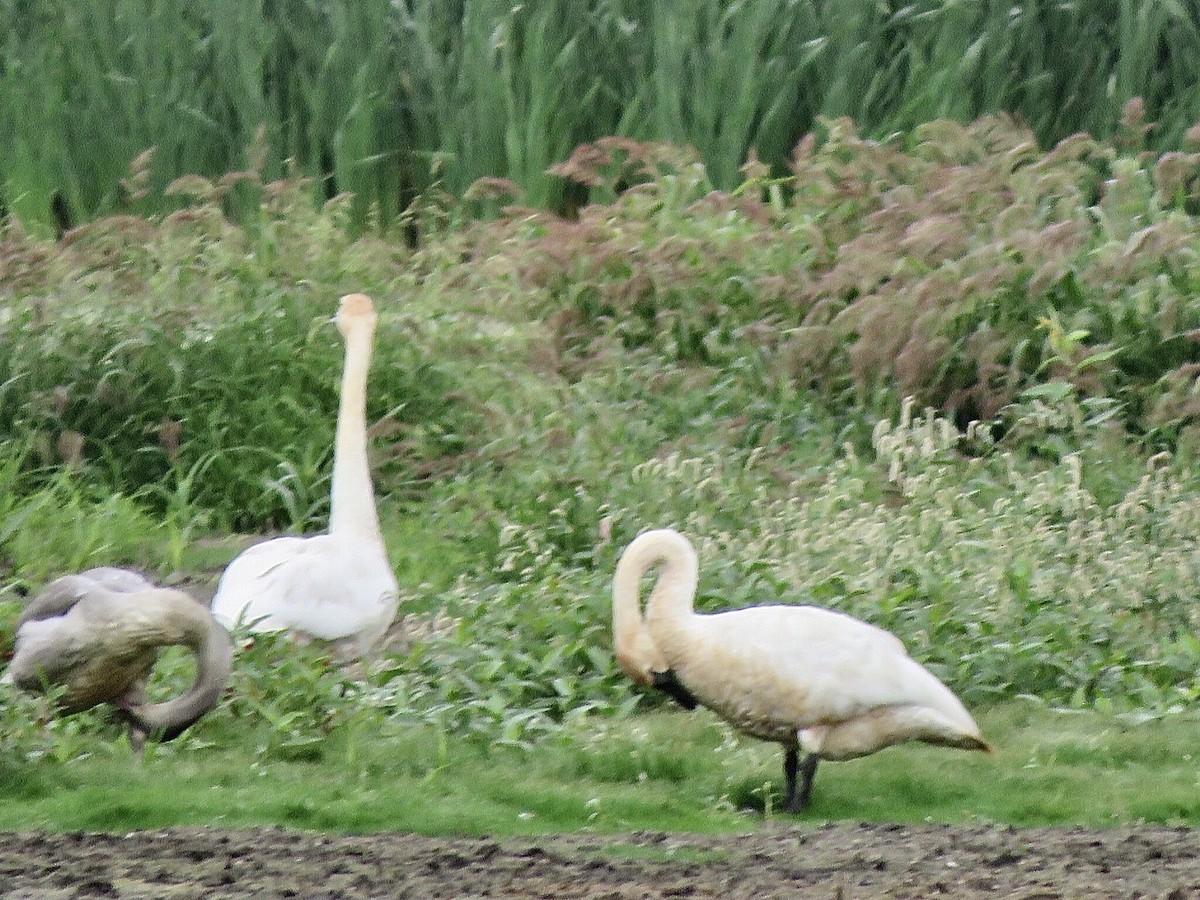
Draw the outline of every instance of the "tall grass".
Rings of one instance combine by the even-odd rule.
[[[625,133],[648,140],[664,140],[697,149],[715,185],[729,188],[738,182],[740,168],[750,148],[775,165],[785,158],[812,119],[802,116],[803,96],[828,48],[811,5],[787,0],[697,4],[679,0],[654,4],[638,34],[641,52],[636,76],[642,84],[624,110]]]
[[[287,527],[301,530],[323,521],[343,349],[330,320],[340,293],[371,286],[385,316],[371,384],[370,418],[387,420],[379,467],[397,473],[413,490],[423,478],[403,466],[421,467],[462,450],[466,420],[479,414],[475,406],[451,401],[456,376],[431,361],[420,333],[403,335],[402,308],[389,287],[396,274],[388,247],[369,240],[355,243],[342,225],[350,215],[342,201],[320,214],[296,193],[304,185],[274,186],[251,229],[230,226],[221,215],[218,186],[192,178],[187,189],[210,198],[155,226],[132,216],[80,228],[52,263],[35,251],[23,256],[14,240],[10,286],[26,296],[9,304],[0,330],[0,416],[6,432],[30,441],[33,465],[74,464],[85,483],[115,485],[162,513],[192,504],[209,511],[212,527],[252,529]],[[23,278],[67,276],[51,296],[28,294]]]
[[[279,753],[318,753],[327,717],[360,710],[479,744],[538,745],[589,715],[619,716],[647,702],[616,669],[609,646],[610,579],[619,551],[640,529],[673,523],[695,539],[702,557],[700,608],[710,611],[765,601],[818,602],[888,626],[974,707],[1031,693],[1049,703],[1165,717],[1200,700],[1196,607],[1198,318],[1195,213],[1197,154],[1155,158],[1078,138],[1041,153],[1026,130],[996,117],[966,127],[944,121],[920,128],[911,147],[862,139],[845,120],[829,122],[822,145],[801,147],[791,180],[752,167],[735,192],[716,192],[696,154],[628,140],[590,144],[573,159],[574,172],[618,196],[568,221],[526,211],[445,231],[417,250],[344,227],[353,215],[346,197],[313,207],[304,182],[267,183],[245,171],[236,183],[261,198],[251,225],[233,225],[223,213],[230,183],[190,177],[176,188],[200,200],[168,216],[102,219],[55,243],[6,230],[0,250],[0,431],[27,452],[1,459],[0,551],[6,577],[27,582],[100,561],[209,572],[228,528],[302,531],[323,526],[341,348],[329,320],[338,294],[356,288],[375,295],[381,315],[368,398],[377,491],[405,614],[379,668],[332,674],[317,648],[289,649],[289,668],[243,654],[252,681],[219,713],[275,722]],[[987,426],[956,421],[986,410]],[[896,386],[924,398],[903,406]]]
[[[273,179],[292,161],[321,197],[352,191],[355,225],[395,223],[414,198],[438,188],[459,197],[480,177],[509,179],[531,204],[570,208],[580,200],[545,171],[579,145],[611,134],[696,147],[716,186],[732,189],[751,150],[779,172],[797,140],[821,117],[851,116],[866,136],[887,136],[941,116],[966,121],[1005,110],[1023,118],[1044,146],[1080,130],[1104,139],[1117,133],[1125,104],[1140,97],[1154,148],[1176,148],[1200,115],[1200,78],[1193,64],[1200,46],[1200,17],[1192,6],[1168,0],[1109,0],[1081,5],[1073,0],[1035,0],[1008,6],[975,0],[888,5],[847,0],[713,0],[644,4],[615,0],[515,4],[493,0],[281,0],[267,4],[213,3],[198,7],[175,0],[94,0],[40,4],[0,0],[0,202],[28,227],[45,233],[107,212],[170,208],[161,190],[179,174],[217,176],[253,165]],[[156,147],[147,192],[121,187],[132,159]]]

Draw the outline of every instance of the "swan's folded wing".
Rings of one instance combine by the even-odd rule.
[[[703,641],[710,649],[704,679],[725,687],[717,703],[742,708],[764,719],[774,716],[801,724],[831,724],[863,715],[874,709],[896,706],[926,706],[940,711],[969,730],[975,725],[959,700],[941,681],[908,655],[900,641],[890,633],[840,613],[812,607],[771,606],[697,617]],[[679,672],[682,682],[699,695],[689,669]]]
[[[223,574],[211,606],[214,617],[225,627],[231,629],[239,625],[249,625],[256,631],[283,630],[291,626],[279,617],[285,612],[283,605],[287,598],[288,572],[303,555],[304,549],[312,539],[296,537],[281,537],[262,542],[246,549],[232,561]]]
[[[213,603],[213,615],[228,627],[240,620],[254,631],[296,630],[322,640],[340,640],[369,634],[371,639],[383,633],[395,612],[398,588],[386,558],[365,550],[358,542],[347,543],[327,534],[308,538],[280,538],[254,546],[237,558],[225,572]]]

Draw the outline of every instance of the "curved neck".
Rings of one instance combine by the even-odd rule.
[[[670,529],[660,529],[642,534],[632,542],[621,557],[614,580],[614,631],[642,627],[639,606],[639,587],[642,576],[652,567],[660,566],[660,573],[646,605],[646,619],[652,630],[656,623],[682,624],[693,615],[693,601],[698,585],[698,560],[690,542],[682,535]]]
[[[361,535],[379,540],[379,527],[367,454],[366,401],[367,378],[372,354],[373,327],[364,323],[345,334],[346,349],[336,430],[331,498],[330,532],[336,534]]]
[[[622,556],[614,576],[612,596],[613,600],[612,611],[613,649],[620,666],[634,680],[648,685],[650,681],[650,669],[665,669],[665,663],[650,657],[654,654],[653,644],[650,640],[641,614],[639,592],[640,580],[644,570],[633,571],[633,566],[626,563],[629,558],[627,554]]]
[[[196,658],[196,675],[192,687],[181,696],[164,702],[130,707],[124,710],[126,717],[142,732],[165,742],[178,736],[217,704],[229,678],[232,661],[232,645],[229,635],[213,618],[209,612],[189,598],[185,598],[173,613],[185,631],[179,642],[193,648]]]

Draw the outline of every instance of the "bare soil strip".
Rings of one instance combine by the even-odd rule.
[[[839,824],[820,826],[768,826],[753,834],[715,837],[641,832],[621,835],[562,835],[497,841],[486,838],[434,838],[399,832],[357,836],[308,833],[277,828],[250,830],[173,829],[127,834],[0,833],[0,897],[45,900],[97,897],[136,898],[586,898],[592,900],[630,898],[981,898],[1155,898],[1161,900],[1200,898],[1200,831],[1151,827],[1113,830]]]

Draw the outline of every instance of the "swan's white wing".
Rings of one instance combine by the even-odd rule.
[[[692,618],[687,659],[671,659],[679,679],[707,705],[754,734],[772,723],[790,728],[819,724],[834,725],[885,707],[912,706],[932,708],[970,733],[977,730],[969,714],[950,690],[912,658],[894,635],[851,617],[815,607],[768,606]]]
[[[383,634],[395,614],[397,603],[397,584],[386,558],[357,542],[341,541],[330,536],[312,539],[317,545],[276,570],[273,577],[286,598],[283,602],[286,610],[283,615],[290,627],[324,640],[356,639],[365,646]]]
[[[271,622],[281,599],[278,589],[273,587],[272,573],[278,567],[299,554],[307,539],[295,537],[284,537],[270,540],[251,546],[234,558],[223,573],[211,603],[211,610],[215,618],[228,629],[240,624],[250,625],[257,631],[280,630],[287,624]]]
[[[251,547],[236,558],[225,571],[213,601],[213,615],[228,628],[241,621],[256,631],[296,630],[326,641],[381,634],[395,613],[397,593],[396,581],[385,558],[368,544],[323,535],[306,538],[278,538]]]

